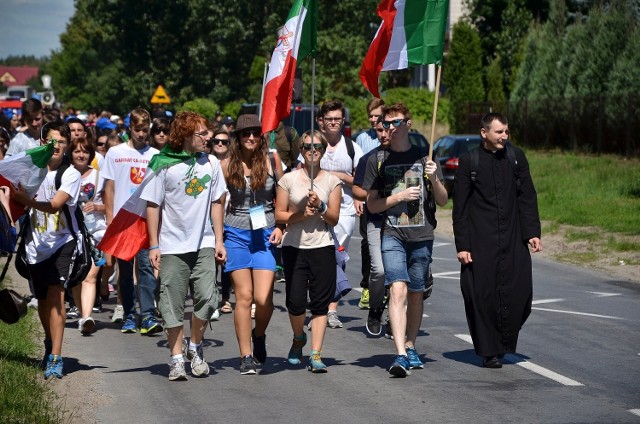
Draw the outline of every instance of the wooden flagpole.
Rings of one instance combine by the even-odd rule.
[[[431,132],[431,136],[429,140],[429,161],[433,160],[433,147],[435,140],[435,129],[436,125],[437,111],[439,96],[439,92],[441,76],[441,72],[442,66],[439,64],[436,79],[434,102],[432,121]]]

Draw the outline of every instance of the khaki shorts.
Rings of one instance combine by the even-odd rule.
[[[218,303],[218,290],[216,284],[216,267],[213,248],[204,248],[199,251],[182,254],[171,254],[161,255],[161,264],[159,272],[159,285],[158,308],[165,323],[165,328],[173,328],[182,326],[184,321],[185,300],[189,288],[191,288],[194,308],[194,314],[199,320],[208,321],[211,317]]]

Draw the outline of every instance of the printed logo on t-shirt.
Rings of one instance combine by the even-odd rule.
[[[137,184],[141,184],[144,179],[144,177],[146,172],[146,168],[138,167],[131,167],[130,174],[130,179],[132,183]]]
[[[80,194],[83,198],[82,200],[86,201],[93,198],[95,191],[95,185],[92,183],[88,183],[84,185],[83,185],[81,189],[81,194]]]
[[[205,174],[202,178],[195,177],[191,179],[185,187],[185,193],[190,196],[197,197],[201,193],[207,188],[205,184],[211,180],[211,176],[209,174]]]

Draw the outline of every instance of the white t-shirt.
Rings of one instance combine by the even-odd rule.
[[[140,194],[141,199],[160,205],[161,209],[161,221],[159,233],[159,245],[162,254],[179,254],[198,251],[202,248],[215,247],[215,238],[210,217],[211,203],[219,199],[226,191],[226,185],[219,161],[212,155],[201,154],[194,163],[190,160],[162,169],[158,173],[153,175]]]
[[[41,262],[50,257],[63,246],[74,238],[62,208],[54,214],[45,213],[32,208],[29,214],[31,232],[27,240],[26,251],[28,264],[33,264]],[[81,174],[71,165],[62,175],[60,190],[70,195],[67,205],[72,219],[72,228],[77,235],[79,244],[82,238],[78,230],[78,225],[74,215],[81,184]],[[56,192],[55,185],[56,170],[47,173],[45,179],[39,188],[36,197],[36,201],[51,201],[54,197]]]
[[[148,163],[154,155],[158,153],[158,150],[147,145],[138,151],[125,143],[109,148],[101,169],[101,178],[114,181],[114,195],[113,216],[115,216],[119,210],[143,181]]]
[[[39,139],[35,139],[26,132],[18,132],[10,142],[9,147],[5,155],[10,156],[27,150],[31,148],[40,146],[40,142]]]
[[[86,203],[90,201],[98,205],[103,205],[102,195],[104,179],[99,177],[99,181],[95,181],[99,175],[97,170],[91,168],[91,172],[85,177],[83,175],[81,182],[81,188],[78,200],[78,206],[81,207]],[[102,212],[95,212],[84,213],[85,219],[85,224],[89,233],[93,235],[95,240],[99,242],[102,238],[107,227],[105,214]]]

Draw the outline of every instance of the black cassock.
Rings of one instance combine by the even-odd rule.
[[[528,240],[541,234],[536,192],[530,175],[528,163],[523,152],[509,144],[515,155],[521,188],[517,189],[516,178],[505,149],[493,153],[480,146],[475,183],[471,178],[472,158],[468,153],[460,159],[457,173],[453,198],[453,225],[457,252],[470,251],[473,263],[462,266],[460,280],[466,315],[476,354],[483,356],[491,356],[515,352],[519,332],[531,311],[532,289],[532,268]]]

